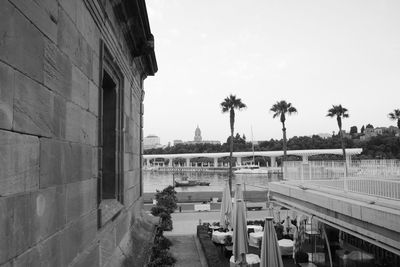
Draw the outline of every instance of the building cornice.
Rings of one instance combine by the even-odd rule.
[[[123,73],[128,78],[130,85],[135,84],[134,89],[136,95],[140,98],[143,94],[142,86],[142,82],[134,77],[139,77],[143,80],[149,75],[153,75],[157,70],[157,65],[155,57],[154,50],[150,51],[150,55],[146,57],[146,55],[138,56],[134,57],[133,52],[133,48],[129,46],[129,40],[123,40],[126,42],[130,52],[130,55],[126,56],[117,38],[117,34],[114,29],[100,0],[85,0],[85,3],[99,30],[105,43],[113,56],[113,60],[117,63]],[[145,34],[148,23],[147,10],[142,8],[139,13],[147,12],[144,17],[147,21],[143,24],[142,30]],[[124,38],[129,31],[129,27],[126,28],[122,25],[118,25],[121,27]],[[127,2],[129,1],[113,0],[113,11],[116,3],[118,7],[118,2]],[[149,26],[146,31],[151,35]],[[140,1],[144,3],[142,0],[131,0],[134,2]],[[135,40],[139,42],[140,37]],[[130,24],[132,24],[134,20],[131,20]],[[135,35],[132,31],[130,34]]]
[[[115,15],[121,25],[122,30],[126,41],[127,41],[129,49],[133,58],[140,58],[144,65],[145,75],[154,75],[158,69],[154,51],[154,37],[151,33],[147,12],[146,5],[144,0],[111,0]]]

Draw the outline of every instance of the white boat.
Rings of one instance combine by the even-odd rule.
[[[243,166],[238,166],[237,169],[233,172],[236,174],[261,174],[276,173],[280,172],[280,168],[278,167],[261,167],[257,165],[241,165]]]
[[[256,165],[240,165],[242,166],[238,166],[234,173],[239,174],[260,174],[264,173],[266,174],[268,173],[268,169],[266,168],[261,168],[260,166]]]

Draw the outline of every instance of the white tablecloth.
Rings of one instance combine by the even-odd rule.
[[[246,254],[246,258],[247,266],[255,267],[259,267],[260,265],[260,259],[258,255],[254,254]],[[234,260],[234,256],[231,256],[230,261],[230,267],[231,267],[240,266],[236,264],[235,264]]]
[[[259,240],[263,240],[262,239],[264,233],[262,232],[253,232],[255,233],[250,233],[249,236],[249,245],[254,247],[258,247],[259,245]]]
[[[281,255],[293,255],[293,250],[294,242],[292,240],[288,239],[282,239],[278,241],[279,248],[280,246]]]
[[[254,232],[259,232],[263,231],[263,227],[259,225],[247,225],[247,229],[254,229]]]
[[[213,242],[221,244],[225,244],[225,239],[227,236],[231,236],[232,237],[233,232],[228,232],[224,233],[226,232],[213,231],[212,236],[212,238],[211,238]]]

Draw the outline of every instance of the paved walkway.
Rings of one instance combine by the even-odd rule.
[[[175,267],[188,267],[186,266],[195,267],[207,267],[207,263],[199,242],[195,235],[178,235],[168,236],[166,231],[164,233],[172,243],[172,246],[170,247],[170,251],[177,260]]]

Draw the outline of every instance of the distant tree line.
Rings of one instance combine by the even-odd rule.
[[[346,148],[363,148],[362,155],[352,156],[356,159],[400,159],[400,138],[390,134],[386,134],[377,136],[365,141],[356,140],[345,138],[343,139]],[[341,149],[341,140],[339,135],[334,135],[328,138],[323,138],[317,135],[310,136],[295,136],[287,140],[287,150],[294,150],[317,149]],[[204,153],[229,152],[230,146],[230,137],[228,137],[226,142],[222,144],[180,144],[163,148],[158,148],[146,150],[144,154],[172,154],[195,153]],[[270,139],[271,140],[259,142],[254,148],[255,151],[277,151],[282,150],[284,140]],[[252,143],[247,141],[245,136],[237,133],[233,139],[234,147],[234,151],[252,151]],[[342,155],[320,155],[309,158],[312,160],[320,160],[318,159],[331,160],[342,159]],[[298,158],[289,154],[287,160],[293,160]],[[264,162],[260,157],[256,157],[256,161]]]

